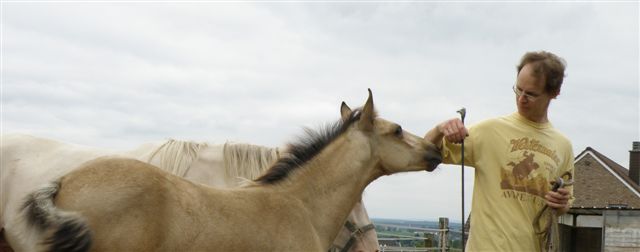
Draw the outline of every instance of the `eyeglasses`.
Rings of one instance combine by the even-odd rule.
[[[527,100],[532,102],[536,100],[540,95],[536,94],[532,94],[525,92],[527,91],[523,91],[519,89],[518,89],[516,85],[515,84],[512,88],[514,92],[517,96],[524,96]]]

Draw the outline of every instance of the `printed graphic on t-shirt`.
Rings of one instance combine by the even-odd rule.
[[[558,166],[559,159],[555,151],[543,145],[537,140],[525,137],[523,138],[510,140],[510,153],[508,162],[501,168],[501,189],[506,190],[513,190],[529,194],[529,196],[537,196],[544,197],[545,193],[549,188],[548,178],[550,173],[554,172]],[[517,198],[530,198],[521,195]]]

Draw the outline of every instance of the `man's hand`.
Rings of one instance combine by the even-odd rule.
[[[438,130],[444,137],[448,142],[457,143],[461,143],[468,135],[468,131],[462,122],[459,118],[454,118],[441,123],[437,127]]]
[[[552,191],[548,191],[545,196],[546,202],[547,205],[552,208],[557,210],[558,215],[559,215],[566,213],[569,209],[569,205],[568,204],[570,196],[570,193],[568,189],[563,188],[559,188],[556,192]]]

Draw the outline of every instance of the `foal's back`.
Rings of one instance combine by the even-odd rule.
[[[169,245],[181,246],[188,249],[189,240],[178,240],[182,238],[195,237],[200,221],[195,213],[200,211],[197,205],[199,194],[198,186],[186,180],[179,178],[143,162],[132,159],[117,159],[99,158],[68,174],[61,178],[59,190],[55,199],[55,204],[58,208],[77,212],[85,218],[92,233],[93,251],[145,251],[163,249],[178,249],[182,247],[165,247]]]
[[[99,158],[66,175],[59,180],[60,187],[55,200],[56,208],[77,212],[86,219],[92,233],[93,251],[216,251],[222,249],[226,251],[278,251],[287,250],[314,251],[319,246],[318,241],[314,235],[307,216],[289,199],[281,194],[271,194],[268,190],[252,188],[222,189],[212,188],[197,184],[170,174],[146,163],[131,159],[111,158]],[[297,248],[281,248],[271,247],[274,234],[290,232],[291,226],[305,231],[294,237],[278,237],[279,241],[291,240],[281,244],[297,244],[300,240],[308,242],[307,247]],[[279,230],[285,228],[290,230]]]

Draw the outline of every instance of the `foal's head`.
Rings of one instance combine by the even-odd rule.
[[[389,174],[406,171],[426,170],[430,171],[434,170],[441,161],[440,153],[435,145],[413,134],[402,129],[400,125],[381,118],[377,117],[374,108],[371,90],[369,90],[369,96],[363,108],[353,111],[343,102],[341,108],[342,120],[348,120],[354,117],[354,113],[359,113],[357,121],[345,133],[350,134],[363,135],[368,141],[363,141],[363,148],[369,147],[373,159],[378,160],[376,168],[381,169],[384,174]],[[354,137],[355,140],[360,137]]]
[[[423,139],[403,130],[399,125],[377,117],[374,109],[371,91],[369,89],[369,97],[364,107],[352,110],[343,102],[341,108],[342,119],[319,132],[307,130],[307,136],[289,144],[287,150],[288,155],[282,157],[264,174],[255,181],[261,184],[275,184],[287,178],[292,171],[297,170],[337,139],[344,136],[347,142],[351,143],[351,150],[355,150],[348,159],[371,160],[375,161],[376,168],[384,174],[389,174],[406,171],[428,170],[432,171],[441,161],[440,154],[436,147]]]

